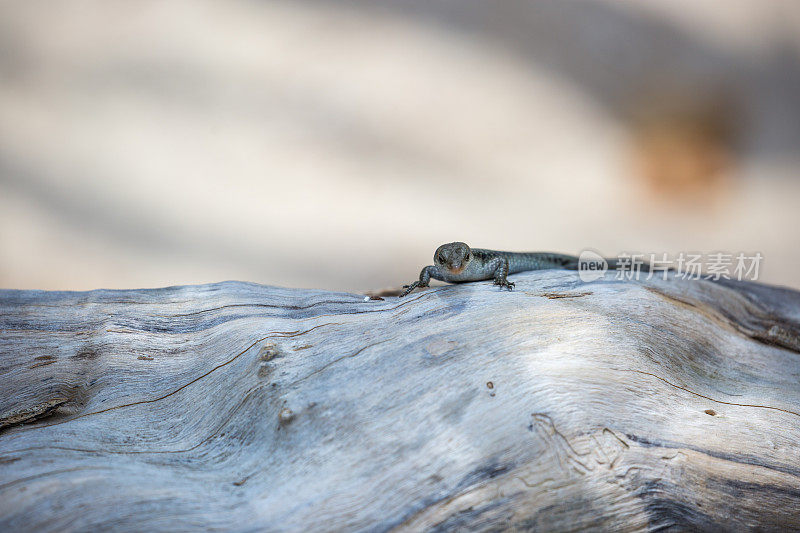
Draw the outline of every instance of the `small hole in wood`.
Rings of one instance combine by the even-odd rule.
[[[718,413],[712,409],[706,409],[704,412],[709,415],[714,416]]]

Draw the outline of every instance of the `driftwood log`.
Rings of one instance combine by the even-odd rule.
[[[0,531],[223,529],[254,531],[575,529],[800,529],[800,293],[751,283],[670,280],[581,282],[573,271],[546,271],[513,276],[517,289],[507,293],[487,283],[437,287],[404,298],[367,299],[362,295],[276,288],[237,282],[148,290],[73,292],[2,291],[0,297]]]

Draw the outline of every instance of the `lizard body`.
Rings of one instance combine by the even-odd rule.
[[[460,241],[441,245],[434,254],[434,265],[426,266],[420,273],[419,280],[404,286],[404,291],[400,296],[405,296],[418,287],[427,287],[431,278],[451,283],[458,283],[493,279],[495,284],[512,290],[515,284],[507,280],[508,275],[525,271],[557,268],[578,269],[578,257],[563,254],[539,252],[533,253],[511,252],[472,248]]]

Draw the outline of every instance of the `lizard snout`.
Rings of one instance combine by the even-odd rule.
[[[463,262],[458,262],[460,263],[451,263],[447,265],[447,269],[453,274],[457,274],[461,273],[464,269],[467,263]]]

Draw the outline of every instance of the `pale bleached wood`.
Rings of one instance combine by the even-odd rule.
[[[284,289],[235,282],[153,290],[71,292],[3,291],[0,295],[0,530],[99,530],[140,531],[197,529],[310,531],[359,530],[611,529],[644,530],[675,526],[685,529],[800,529],[800,294],[755,284],[676,280],[581,282],[574,272],[549,271],[515,275],[516,290],[507,293],[487,283],[432,288],[403,299],[365,300],[363,295]]]

